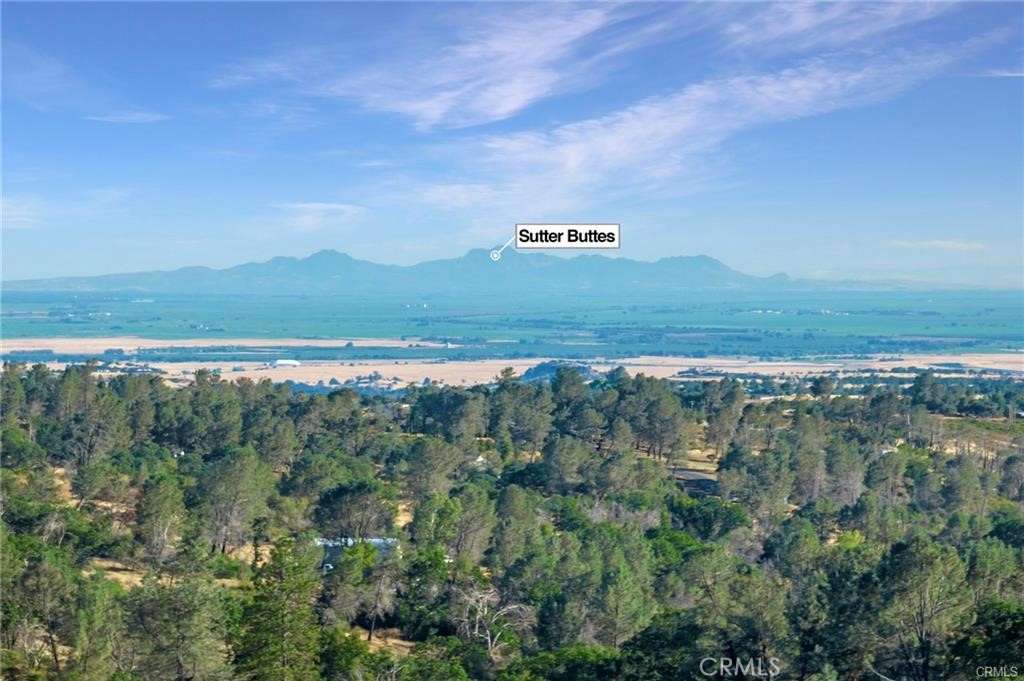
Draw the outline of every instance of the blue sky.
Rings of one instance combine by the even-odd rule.
[[[705,253],[745,272],[831,278],[902,279],[997,287],[1022,286],[1024,61],[1021,5],[1012,3],[754,4],[247,3],[3,3],[3,275],[7,279],[230,264],[332,248],[377,262],[406,264],[504,243],[516,222],[621,222],[624,256],[644,259]]]

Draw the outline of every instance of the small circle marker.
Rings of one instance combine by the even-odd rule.
[[[515,241],[515,237],[511,238],[500,248],[492,250],[489,255],[490,259],[494,262],[498,262],[502,256],[502,252]]]

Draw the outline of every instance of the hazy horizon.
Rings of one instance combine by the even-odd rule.
[[[1012,289],[1024,286],[1024,221],[1022,16],[1013,3],[643,4],[142,3],[110,5],[87,3],[5,3],[3,29],[3,280],[12,280],[239,264],[333,249],[373,262],[404,265],[450,257],[505,241],[515,222],[616,222],[622,224],[622,256],[640,260],[705,253],[744,273],[818,279],[897,280]]]
[[[249,265],[269,263],[279,258],[286,258],[302,261],[324,252],[331,252],[363,262],[386,267],[411,267],[440,260],[457,260],[476,254],[482,259],[486,257],[490,247],[478,249],[472,249],[463,253],[424,259],[416,262],[408,263],[385,262],[352,256],[348,253],[331,248],[320,249],[304,255],[290,256],[274,256],[265,259],[241,261],[219,266],[213,266],[200,263],[190,263],[150,270],[136,270],[130,269],[86,275],[77,275],[15,279],[4,276],[0,280],[1,284],[62,279],[71,279],[166,272],[202,267],[218,271]],[[960,284],[924,279],[902,278],[860,278],[794,277],[785,272],[777,272],[767,275],[751,275],[766,278],[783,275],[791,279],[822,284],[852,282],[881,285],[889,284],[909,286],[919,290],[952,290],[1010,292],[1024,291],[1024,284],[1003,286],[979,284]],[[568,259],[580,257],[591,257],[613,259],[620,259],[649,264],[676,258],[709,258],[740,274],[752,274],[733,267],[721,258],[705,254],[671,254],[649,259],[633,257],[606,252],[599,253],[558,251],[518,253],[512,249],[506,257],[529,257],[542,255]],[[502,244],[494,244],[495,249]]]

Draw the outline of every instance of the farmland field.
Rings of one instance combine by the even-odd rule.
[[[434,296],[419,298],[376,297],[226,296],[190,297],[95,294],[6,293],[3,302],[3,339],[134,337],[165,340],[202,339],[209,347],[165,347],[146,351],[146,359],[154,361],[201,359],[237,361],[261,359],[245,349],[231,346],[230,339],[298,339],[309,343],[290,350],[298,359],[472,359],[532,357],[590,358],[647,355],[798,357],[826,355],[932,352],[947,353],[1013,351],[1024,347],[1024,316],[1019,292],[834,292],[815,293],[701,293],[683,298],[649,299],[643,304],[582,296],[571,302]],[[391,339],[386,342],[326,343],[340,339]]]

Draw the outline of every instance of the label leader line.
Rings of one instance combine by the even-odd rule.
[[[492,261],[496,261],[500,260],[503,251],[509,246],[517,239],[514,235],[511,239],[510,239],[499,249],[492,250],[490,253],[490,257]]]
[[[551,248],[574,249],[616,249],[620,247],[620,225],[616,223],[583,224],[579,223],[557,223],[545,224],[521,223],[515,225],[514,235],[503,246],[490,252],[490,259],[496,262],[501,259],[502,252],[514,243],[517,249],[542,249]]]

